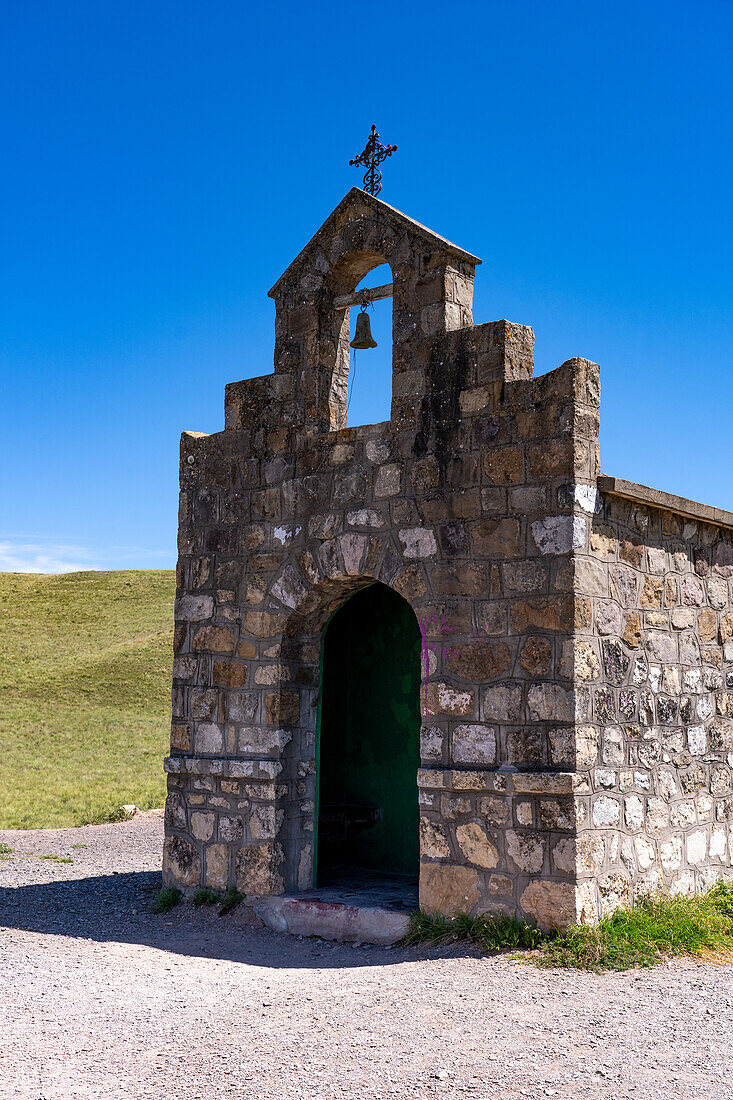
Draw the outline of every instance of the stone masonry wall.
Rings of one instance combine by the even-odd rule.
[[[733,531],[610,495],[599,496],[587,554],[576,562],[576,583],[579,596],[578,628],[566,659],[574,662],[578,697],[578,773],[587,775],[592,794],[586,803],[584,826],[578,838],[578,875],[596,883],[601,913],[632,901],[640,892],[664,889],[686,894],[707,890],[719,876],[732,874],[733,853]]]

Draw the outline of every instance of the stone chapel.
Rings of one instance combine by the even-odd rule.
[[[226,386],[224,430],[212,435],[183,433],[171,742],[163,881],[183,889],[236,887],[255,906],[264,899],[315,897],[336,875],[419,882],[419,906],[440,913],[503,911],[551,928],[594,919],[650,890],[702,891],[733,871],[733,514],[599,473],[599,367],[574,357],[544,376],[533,377],[533,329],[503,320],[473,324],[473,280],[479,259],[357,187],[345,197],[269,292],[276,305],[274,372]],[[393,327],[392,403],[390,421],[350,429],[346,415],[350,319],[361,279],[386,261],[392,273]]]

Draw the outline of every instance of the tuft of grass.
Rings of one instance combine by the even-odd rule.
[[[413,913],[405,943],[433,942],[442,943],[465,941],[475,944],[487,953],[508,949],[532,951],[525,959],[540,967],[562,967],[597,971],[612,970],[617,971],[657,965],[667,958],[687,956],[716,961],[733,961],[733,880],[722,880],[705,895],[693,897],[650,896],[642,899],[632,907],[618,910],[595,926],[573,925],[563,934],[542,932],[527,923],[500,915],[442,917],[424,913]]]
[[[154,899],[152,907],[154,913],[160,914],[168,912],[181,902],[182,895],[181,891],[174,887],[165,887],[160,890]]]
[[[51,861],[56,863],[71,864],[74,862],[73,858],[60,856],[55,854],[45,854],[38,856],[39,859]]]
[[[0,842],[0,859],[8,859],[12,858],[12,854],[13,850],[9,846],[3,842]]]
[[[713,887],[708,896],[713,904],[723,916],[733,921],[733,880],[727,879],[725,880],[719,880],[717,884]]]
[[[424,942],[430,942],[442,944],[463,941],[474,943],[488,954],[508,949],[534,949],[546,938],[539,930],[527,922],[502,914],[484,914],[474,917],[461,914],[451,917],[419,912],[411,915],[409,930],[403,942],[408,945]]]
[[[244,899],[244,895],[235,888],[229,888],[221,900],[219,912],[219,916],[223,916],[232,910]]]
[[[84,572],[56,575],[0,573],[0,691],[3,701],[0,719],[0,830],[60,827],[122,820],[121,803],[134,803],[143,810],[162,805],[166,791],[161,763],[169,738],[174,583],[174,571],[129,570]]]
[[[220,903],[223,899],[220,892],[207,888],[198,888],[194,894],[192,900],[194,906],[208,906]]]
[[[78,844],[72,844],[70,847],[73,849],[84,849],[89,847],[89,845],[80,843]]]

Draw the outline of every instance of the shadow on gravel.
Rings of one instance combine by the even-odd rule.
[[[378,966],[422,958],[475,953],[467,948],[388,948],[371,945],[343,944],[281,935],[247,921],[245,910],[237,909],[223,918],[213,908],[197,909],[185,901],[168,913],[157,915],[152,912],[152,902],[161,885],[160,871],[121,873],[13,887],[0,887],[0,927],[58,936],[77,937],[99,942],[138,944],[174,953],[276,968],[313,968]]]

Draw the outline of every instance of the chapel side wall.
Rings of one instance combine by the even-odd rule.
[[[733,850],[733,532],[713,525],[604,493],[593,521],[588,554],[576,563],[578,591],[589,612],[573,640],[578,699],[578,768],[593,789],[587,830],[578,837],[578,876],[596,883],[601,913],[632,902],[640,893],[665,889],[684,894],[706,891],[720,876],[730,876]]]

